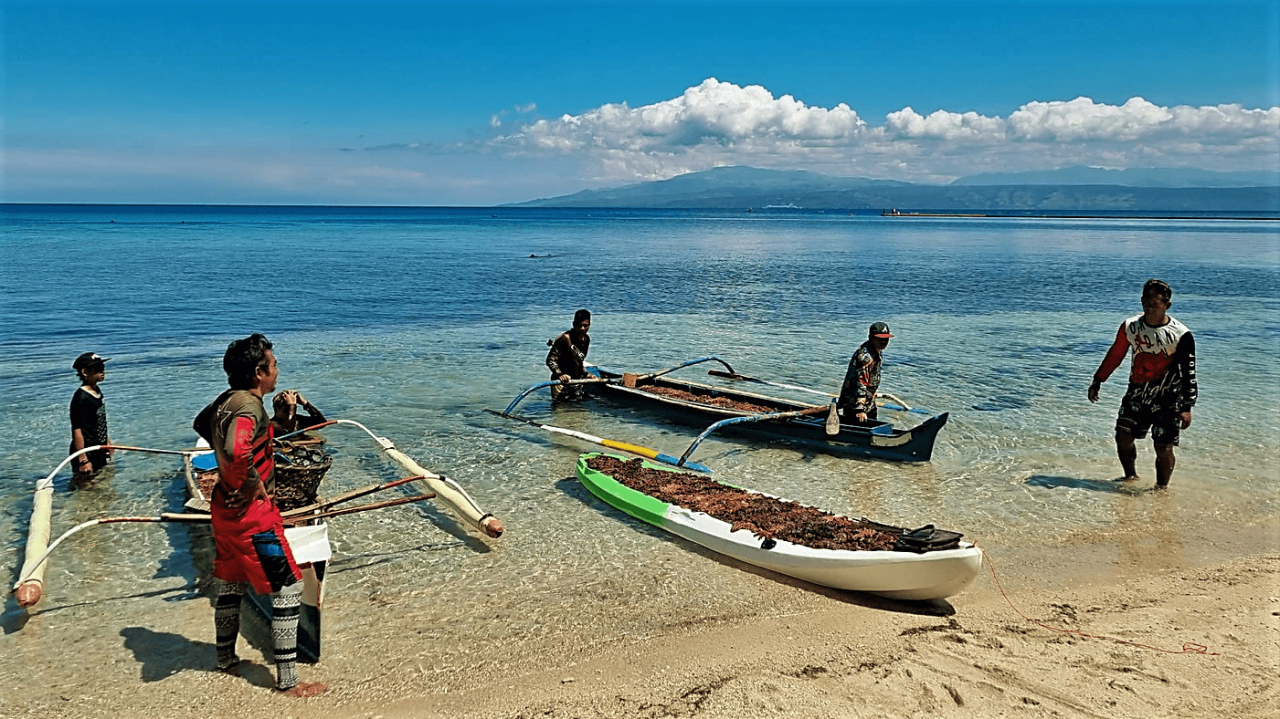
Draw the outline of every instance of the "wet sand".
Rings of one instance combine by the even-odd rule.
[[[532,608],[493,607],[480,597],[462,612],[494,612],[495,633],[475,638],[409,619],[383,589],[372,588],[368,602],[386,602],[383,626],[346,626],[335,617],[322,663],[300,666],[301,678],[330,684],[328,695],[304,701],[277,696],[269,689],[274,673],[261,652],[241,642],[240,654],[251,662],[242,678],[212,672],[209,600],[179,588],[156,589],[140,582],[138,595],[117,600],[146,606],[146,620],[130,627],[93,626],[94,604],[49,607],[17,626],[8,620],[0,666],[0,716],[103,717],[206,717],[213,713],[243,716],[376,717],[956,717],[1025,716],[1142,718],[1164,716],[1272,717],[1280,710],[1280,555],[1280,523],[1270,521],[1244,528],[1192,527],[1176,539],[1140,535],[1057,548],[986,547],[1004,592],[987,569],[972,588],[946,602],[904,603],[819,588],[752,568],[713,562],[708,571],[724,574],[744,599],[733,611],[690,603],[677,580],[662,585],[661,567],[628,581],[656,581],[653,601],[639,605],[599,583],[570,598],[577,619],[559,613],[556,626],[539,628]],[[111,636],[103,651],[84,651],[87,631]]]

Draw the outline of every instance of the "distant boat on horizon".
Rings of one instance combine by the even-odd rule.
[[[793,203],[789,203],[784,205],[767,205],[761,208],[764,209],[803,209]]]

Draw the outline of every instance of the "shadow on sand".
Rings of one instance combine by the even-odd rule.
[[[215,649],[211,643],[193,641],[182,635],[154,631],[144,627],[128,627],[121,630],[125,648],[131,651],[141,666],[141,681],[149,683],[163,680],[182,671],[215,671]],[[255,685],[269,688],[274,686],[274,678],[269,667],[245,661],[238,665],[236,674]]]

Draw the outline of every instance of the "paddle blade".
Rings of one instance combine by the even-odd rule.
[[[825,425],[825,432],[827,436],[835,436],[839,434],[840,430],[840,421],[836,401],[833,399],[829,406],[828,412]]]

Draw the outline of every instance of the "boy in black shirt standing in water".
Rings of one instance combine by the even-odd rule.
[[[73,396],[70,407],[71,441],[69,453],[74,453],[87,447],[110,444],[104,399],[99,385],[105,378],[105,361],[109,360],[89,351],[78,356],[72,365],[82,383]],[[75,458],[72,462],[77,481],[87,480],[105,465],[112,451],[108,449],[93,451]]]

